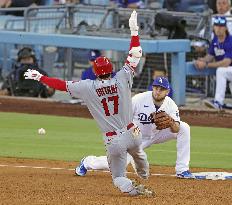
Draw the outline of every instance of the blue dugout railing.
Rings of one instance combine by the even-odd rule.
[[[71,48],[75,48],[96,49],[105,50],[128,51],[130,39],[121,38],[105,37],[82,36],[59,34],[42,34],[22,32],[4,31],[0,31],[0,43],[9,44],[16,44],[39,45],[44,45],[64,47]],[[190,40],[141,40],[141,44],[144,53],[171,53],[171,84],[175,91],[173,97],[177,105],[184,105],[185,103],[186,74],[186,61],[185,54],[190,51]]]

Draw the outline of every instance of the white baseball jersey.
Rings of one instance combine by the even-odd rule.
[[[162,104],[159,108],[154,105],[152,94],[152,91],[149,91],[135,95],[132,99],[133,113],[133,121],[134,121],[136,125],[138,125],[143,135],[143,137],[146,136],[152,136],[155,132],[155,124],[152,124],[150,114],[153,112],[160,111],[160,110],[164,111],[174,119],[175,121],[180,122],[179,111],[177,106],[173,100],[170,97],[166,96],[163,103]]]
[[[67,89],[71,96],[74,97],[83,99],[86,103],[89,110],[92,115],[97,122],[102,132],[107,132],[121,129],[127,126],[133,119],[132,114],[131,89],[133,81],[134,70],[129,67],[129,65],[124,65],[122,69],[116,73],[114,77],[108,80],[98,80],[100,79],[93,80],[89,80],[89,79],[76,82],[72,81],[67,81],[66,83]]]

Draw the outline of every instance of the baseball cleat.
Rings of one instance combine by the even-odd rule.
[[[217,101],[213,100],[204,100],[204,103],[207,107],[216,109],[221,110],[222,109],[222,105]]]
[[[176,174],[177,178],[190,179],[194,179],[195,178],[189,170],[183,172],[182,173]]]
[[[152,190],[148,188],[144,185],[138,183],[134,180],[132,180],[132,184],[136,190],[138,196],[139,195],[143,195],[149,197],[154,196],[155,194],[153,190],[152,192]]]
[[[84,165],[84,159],[85,159],[84,157],[81,161],[79,166],[77,168],[76,166],[75,173],[77,176],[85,176],[87,172],[87,170]]]

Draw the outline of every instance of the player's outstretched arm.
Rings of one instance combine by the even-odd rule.
[[[40,73],[36,70],[34,70],[28,69],[24,74],[24,78],[27,79],[36,80],[47,85],[52,88],[57,89],[55,90],[66,91],[67,93],[66,83],[67,82],[59,79],[58,79],[45,76]]]
[[[134,69],[136,68],[139,62],[142,55],[142,47],[141,49],[138,33],[139,28],[137,24],[137,12],[134,10],[131,15],[129,21],[129,25],[131,33],[131,40],[129,54],[126,61],[126,64],[128,64]]]

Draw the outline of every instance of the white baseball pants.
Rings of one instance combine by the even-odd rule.
[[[213,99],[219,102],[219,103],[223,105],[224,103],[225,94],[226,90],[227,81],[230,81],[230,83],[229,85],[231,93],[232,93],[232,66],[228,66],[230,67],[221,67],[217,68],[216,75],[216,84],[215,99]]]

